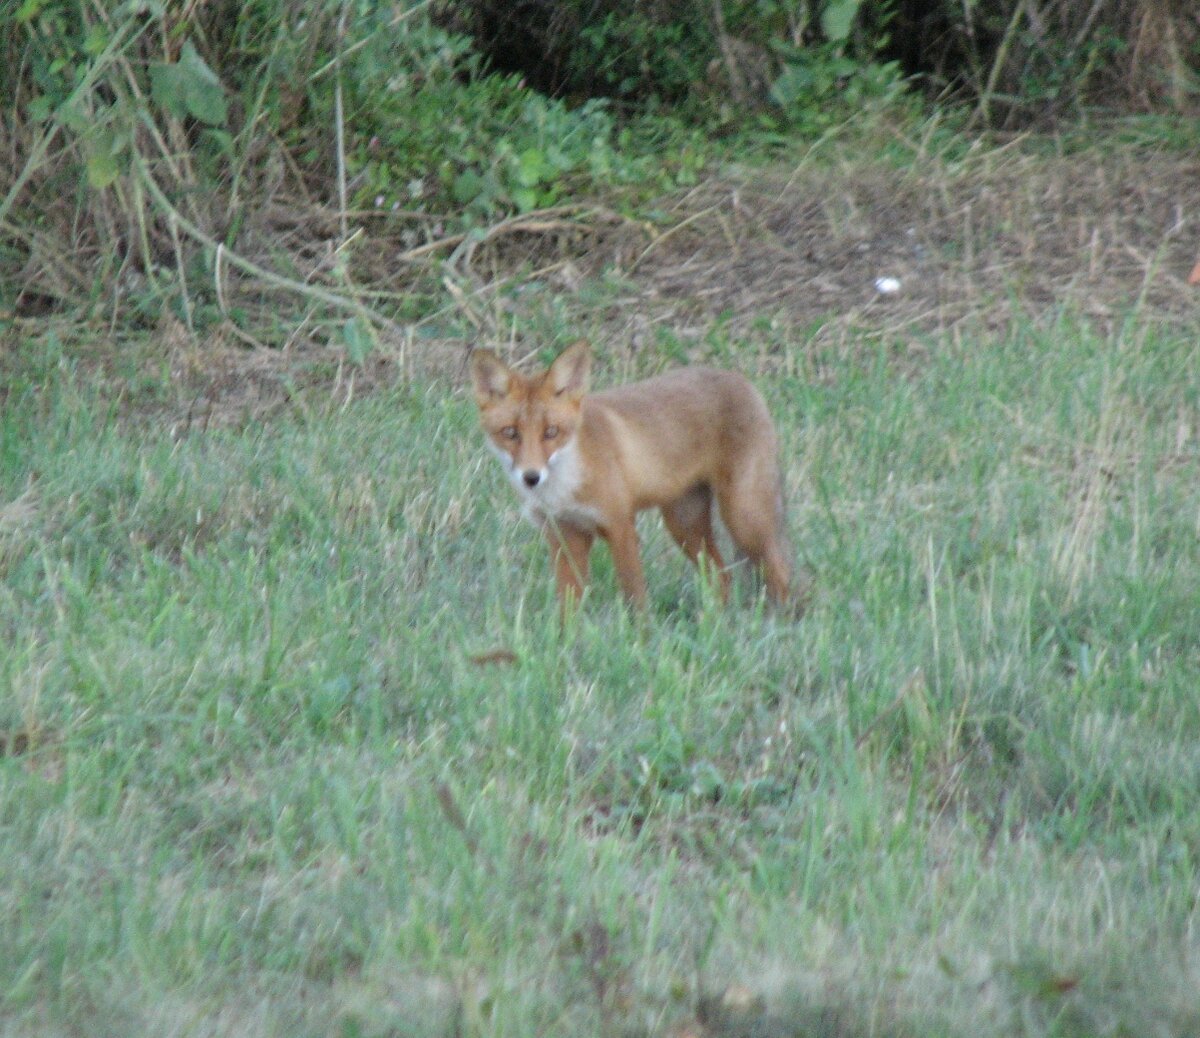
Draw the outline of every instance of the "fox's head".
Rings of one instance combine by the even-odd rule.
[[[474,391],[484,429],[493,448],[517,489],[527,495],[548,488],[556,467],[571,459],[590,368],[590,346],[581,340],[563,351],[545,371],[526,377],[512,370],[490,350],[478,349],[471,354],[470,365]]]

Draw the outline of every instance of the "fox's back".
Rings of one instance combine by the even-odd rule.
[[[699,366],[677,369],[649,379],[594,393],[583,400],[583,424],[605,441],[605,449],[619,455],[643,500],[676,494],[696,482],[708,482],[754,455],[775,461],[775,435],[769,412],[760,394],[750,382],[735,372]]]
[[[692,425],[698,423],[722,434],[736,434],[746,422],[770,424],[769,414],[760,394],[746,378],[735,372],[703,366],[692,366],[673,370],[651,378],[597,392],[585,399],[585,410],[589,402],[610,409],[635,427],[656,430],[664,423]]]

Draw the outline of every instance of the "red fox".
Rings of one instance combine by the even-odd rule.
[[[621,590],[635,606],[644,604],[646,588],[634,519],[638,510],[659,507],[669,533],[698,567],[703,554],[719,577],[722,600],[728,600],[730,577],[715,541],[711,519],[714,500],[736,547],[762,569],[770,599],[781,605],[789,598],[790,567],[784,548],[782,502],[776,435],[768,409],[758,391],[740,374],[704,367],[687,367],[639,382],[588,395],[591,348],[582,340],[564,350],[545,371],[526,378],[508,367],[491,350],[477,349],[471,355],[470,369],[482,426],[524,505],[525,514],[547,532],[562,607],[579,598],[587,579],[589,552],[597,535],[608,542]]]

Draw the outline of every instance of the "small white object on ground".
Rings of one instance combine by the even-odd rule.
[[[901,284],[900,280],[894,277],[877,277],[874,282],[875,289],[881,294],[887,295],[896,293],[901,289]]]

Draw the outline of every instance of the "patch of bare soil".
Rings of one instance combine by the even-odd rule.
[[[1102,164],[1095,153],[1050,159],[999,153],[954,171],[919,161],[908,168],[846,167],[840,171],[750,172],[735,180],[709,182],[680,201],[677,212],[689,222],[650,248],[634,275],[647,300],[666,300],[694,322],[723,315],[736,329],[766,315],[794,327],[904,335],[951,332],[968,324],[973,330],[1001,332],[1014,317],[1036,317],[1066,307],[1103,326],[1125,318],[1133,304],[1163,322],[1194,321],[1200,296],[1186,280],[1200,250],[1200,161],[1170,156],[1116,156]]]
[[[196,343],[175,318],[166,318],[160,325],[154,348],[167,363],[172,391],[170,397],[136,408],[143,414],[151,412],[169,424],[174,437],[218,427],[268,421],[278,413],[291,410],[302,414],[315,405],[323,409],[348,406],[355,398],[415,378],[464,368],[468,346],[460,342],[430,340],[414,362],[411,337],[380,331],[376,348],[360,361],[352,362],[345,349],[299,335],[283,350],[248,345],[220,330],[203,341]]]
[[[1128,149],[1054,156],[1018,140],[1005,147],[974,151],[953,161],[915,152],[907,164],[850,154],[839,162],[727,172],[664,204],[670,218],[652,228],[598,207],[571,207],[514,218],[474,236],[431,236],[418,247],[368,220],[353,252],[355,282],[375,286],[381,307],[408,291],[441,292],[446,304],[433,320],[381,328],[365,364],[352,364],[345,352],[298,329],[284,349],[246,348],[246,337],[221,333],[197,345],[175,324],[160,336],[177,392],[172,419],[181,429],[257,419],[296,404],[298,390],[318,387],[326,401],[338,403],[400,380],[463,379],[466,353],[475,341],[510,344],[516,330],[546,324],[529,318],[549,299],[581,327],[602,333],[610,351],[634,352],[655,325],[670,326],[683,340],[700,337],[719,319],[735,337],[765,319],[779,335],[836,343],[867,335],[895,341],[948,334],[999,335],[1013,320],[1037,320],[1069,309],[1107,333],[1127,320],[1132,308],[1160,323],[1193,326],[1200,315],[1200,288],[1186,282],[1200,251],[1200,159]],[[327,210],[273,212],[246,244],[264,266],[284,252],[313,278],[336,263],[337,221]],[[588,279],[605,271],[617,274],[625,285],[619,297],[584,292]],[[538,303],[524,304],[513,286],[536,284]],[[431,334],[434,326],[473,328],[473,335]],[[249,298],[257,289],[245,278],[228,289]]]

